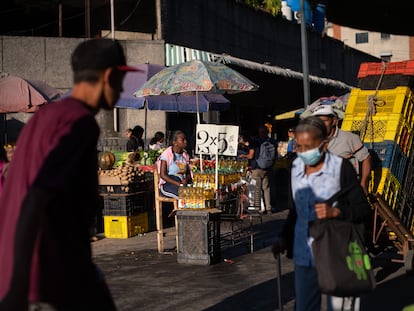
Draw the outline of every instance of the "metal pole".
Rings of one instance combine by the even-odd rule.
[[[148,149],[147,145],[148,146],[149,144],[147,142],[147,113],[148,107],[147,109],[148,103],[147,105],[147,101],[145,98],[144,105],[145,110],[144,125],[144,143],[145,141],[144,147],[144,151],[147,151]]]
[[[90,0],[85,0],[85,32],[86,38],[90,38],[91,37],[90,24]]]
[[[301,40],[302,62],[303,78],[304,100],[304,107],[305,109],[309,106],[310,102],[309,79],[309,71],[308,50],[307,33],[306,24],[306,20],[304,4],[304,0],[300,1],[301,10],[300,14],[301,26]]]
[[[111,37],[113,41],[115,38],[115,32],[114,27],[115,29],[114,22],[114,0],[112,0],[110,1],[111,11]],[[114,127],[114,131],[117,132],[118,130],[118,113],[117,108],[114,108],[113,111]]]
[[[58,21],[59,27],[59,37],[62,37],[63,32],[62,31],[62,2],[60,1],[58,5],[59,23]]]
[[[156,31],[156,38],[157,40],[161,40],[162,38],[162,33],[161,16],[161,0],[157,0],[155,1],[156,19],[156,26],[157,24]]]
[[[196,91],[196,103],[197,119],[197,124],[200,124],[200,119],[199,104],[198,91]]]
[[[112,0],[110,1],[111,9],[111,38],[114,39],[115,39],[115,32],[114,27],[115,29],[114,22],[114,0]]]

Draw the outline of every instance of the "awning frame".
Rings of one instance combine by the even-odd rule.
[[[303,80],[303,73],[277,66],[262,64],[249,60],[243,59],[226,54],[218,54],[166,43],[165,46],[166,66],[171,66],[194,59],[209,61],[220,62],[226,64],[232,64],[249,69],[294,79]],[[309,82],[337,88],[349,91],[354,87],[347,84],[341,81],[320,77],[313,75],[309,75]]]

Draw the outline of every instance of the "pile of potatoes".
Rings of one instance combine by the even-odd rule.
[[[144,173],[139,167],[125,163],[122,163],[121,165],[111,170],[100,170],[99,173],[100,176],[115,176],[120,178],[120,181],[121,185],[126,185],[137,182],[143,182],[145,179]]]

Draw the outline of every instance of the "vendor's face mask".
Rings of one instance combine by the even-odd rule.
[[[312,166],[315,165],[319,162],[325,152],[321,151],[321,147],[323,146],[324,142],[322,142],[318,147],[308,150],[304,152],[297,152],[297,156],[302,159],[302,161],[306,164],[304,165],[308,165]]]

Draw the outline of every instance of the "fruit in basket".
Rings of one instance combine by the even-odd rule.
[[[112,152],[108,151],[103,151],[98,153],[98,165],[101,169],[106,170],[112,169],[113,166],[115,162],[115,156]]]

